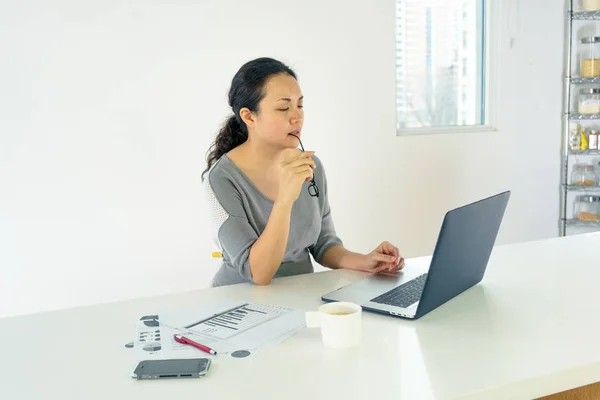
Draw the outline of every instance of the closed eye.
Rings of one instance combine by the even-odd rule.
[[[282,109],[278,109],[276,110],[280,111],[284,112],[289,110],[289,106],[288,108]],[[303,105],[299,105],[298,107],[299,109],[303,109],[304,108]]]

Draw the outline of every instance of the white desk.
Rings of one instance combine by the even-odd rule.
[[[122,346],[133,337],[135,319],[146,313],[198,305],[209,299],[226,298],[271,303],[306,309],[316,309],[321,303],[319,295],[365,276],[353,271],[334,271],[276,280],[270,286],[261,287],[248,284],[4,319],[0,319],[0,398],[7,399],[250,399],[284,398],[289,399],[406,399],[437,398],[528,399],[600,381],[600,233],[498,247],[494,250],[486,275],[481,283],[417,321],[409,321],[364,312],[363,346],[350,350],[327,350],[321,346],[319,331],[305,329],[279,346],[262,350],[250,359],[216,358],[207,378],[197,380],[135,381],[130,378],[133,351]]]

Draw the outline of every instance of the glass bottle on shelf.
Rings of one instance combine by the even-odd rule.
[[[578,112],[581,114],[600,114],[600,88],[587,88],[585,89],[580,89],[578,100]]]
[[[598,179],[593,167],[594,166],[590,164],[581,163],[573,165],[573,170],[571,176],[571,185],[587,186],[591,186],[596,185]]]
[[[592,222],[598,222],[600,215],[600,196],[581,195],[576,197],[573,206],[573,218],[577,219],[581,221]]]
[[[571,126],[569,133],[569,149],[575,151],[579,151],[581,148],[581,144],[580,127],[578,123],[577,125],[573,126]]]
[[[594,37],[585,37],[581,39],[581,43],[579,55],[580,59],[580,77],[596,77],[600,76],[600,37],[596,36]]]
[[[597,150],[598,148],[598,144],[599,134],[598,130],[594,129],[592,129],[589,134],[588,137],[588,148],[591,150]]]
[[[582,0],[582,5],[583,11],[596,11],[600,10],[600,0]]]

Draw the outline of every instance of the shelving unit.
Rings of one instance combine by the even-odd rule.
[[[593,222],[581,221],[577,219],[567,219],[566,222],[567,226],[575,227],[590,228],[600,228],[600,222]]]
[[[588,155],[593,155],[600,156],[600,150],[586,150],[582,151],[578,150],[569,150],[569,155],[574,156],[581,155],[579,156]]]
[[[588,192],[591,194],[595,194],[600,191],[600,186],[591,186],[571,185],[566,185],[566,190],[572,192]]]
[[[571,15],[573,20],[600,20],[600,11],[586,12],[572,11],[574,10],[573,5],[573,1],[571,0],[569,6]]]
[[[573,111],[573,105],[580,88],[585,85],[595,85],[600,88],[600,77],[581,77],[573,74],[573,69],[578,72],[578,68],[573,68],[573,63],[579,47],[573,45],[578,43],[580,38],[574,36],[574,21],[600,21],[600,11],[588,12],[576,11],[574,7],[575,0],[569,0],[567,15],[566,37],[567,41],[566,47],[564,89],[562,147],[560,198],[560,209],[559,232],[560,236],[566,236],[568,228],[590,228],[600,230],[600,222],[588,222],[570,218],[569,213],[573,205],[572,199],[578,194],[600,195],[600,186],[583,186],[570,184],[570,177],[569,170],[572,163],[571,159],[575,157],[579,158],[600,157],[600,150],[570,150],[569,145],[570,124],[596,120],[600,121],[600,114],[580,114]],[[600,36],[600,31],[595,35]]]

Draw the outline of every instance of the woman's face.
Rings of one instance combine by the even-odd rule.
[[[290,148],[297,147],[299,143],[297,138],[290,134],[300,136],[303,124],[304,115],[303,108],[303,96],[298,83],[293,77],[287,74],[278,74],[268,79],[265,85],[265,96],[259,104],[259,111],[253,114],[253,122],[250,128],[251,134],[256,135],[259,139],[279,148]]]

